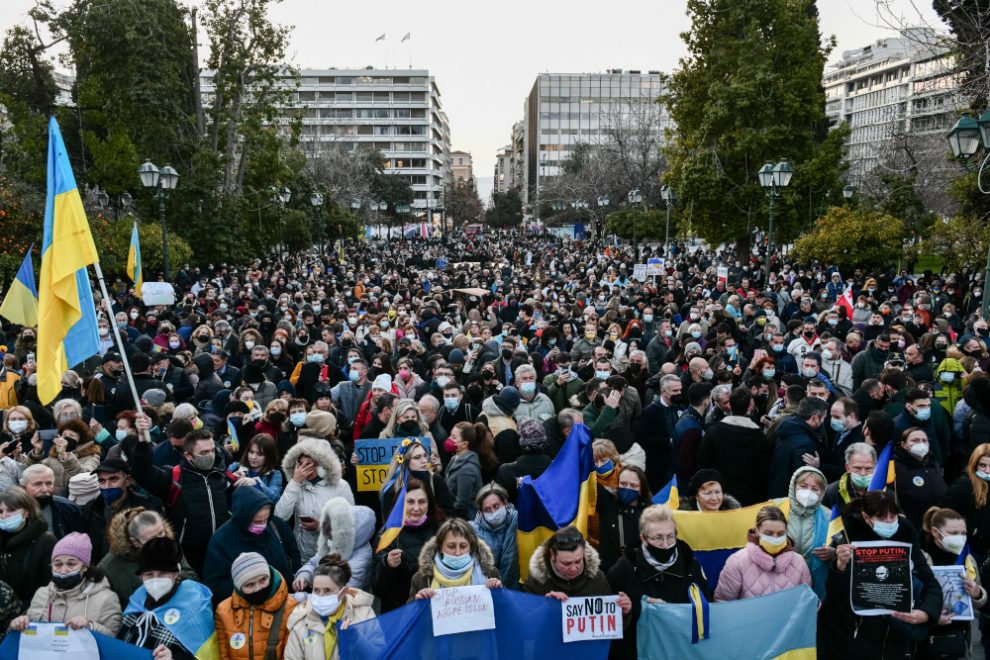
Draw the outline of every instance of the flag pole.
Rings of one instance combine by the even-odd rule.
[[[105,282],[104,276],[99,261],[93,264],[102,295],[104,303],[108,316],[108,321],[116,339],[117,345],[120,350],[120,354],[130,390],[134,400],[136,408],[136,412],[141,413],[142,409],[140,398],[137,392],[136,387],[128,358],[124,349],[121,336],[120,331],[116,323],[111,301]]]

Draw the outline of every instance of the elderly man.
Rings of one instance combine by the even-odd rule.
[[[660,378],[660,394],[654,401],[644,408],[638,423],[635,436],[646,454],[646,470],[651,492],[657,492],[666,484],[665,479],[670,467],[670,452],[671,440],[680,412],[684,407],[682,393],[683,386],[680,379],[672,374]]]
[[[42,464],[36,464],[28,467],[22,472],[20,483],[28,494],[37,501],[48,524],[48,530],[59,540],[71,532],[87,533],[87,529],[83,517],[83,511],[79,506],[65,498],[54,494],[55,475],[52,469]]]
[[[688,364],[688,369],[681,377],[682,389],[687,390],[692,384],[706,382],[710,383],[714,377],[714,373],[706,359],[701,357],[693,357]]]
[[[732,390],[731,384],[720,384],[711,389],[711,400],[712,408],[710,412],[705,416],[704,423],[706,429],[731,414],[730,397]]]
[[[528,364],[522,364],[515,369],[515,385],[520,395],[520,403],[514,415],[517,422],[527,419],[533,419],[541,423],[554,416],[555,412],[553,403],[547,395],[539,391],[537,383],[537,374],[535,368]]]
[[[851,394],[853,390],[852,368],[850,363],[843,358],[842,350],[843,346],[841,340],[834,338],[830,338],[824,342],[822,351],[820,355],[821,360],[820,371],[837,387],[844,393]]]
[[[870,445],[864,442],[856,442],[847,446],[844,453],[845,465],[845,471],[838,480],[828,485],[823,498],[822,504],[830,509],[837,504],[842,508],[852,500],[861,496],[866,493],[872,480],[876,465],[877,457],[875,449]]]
[[[437,398],[431,394],[426,394],[417,401],[417,407],[421,415],[430,428],[430,432],[434,439],[439,443],[441,438],[446,439],[447,436],[444,428],[438,421],[439,414],[441,405]]]

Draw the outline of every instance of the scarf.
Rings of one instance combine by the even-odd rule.
[[[440,554],[436,553],[434,560],[434,569],[431,587],[435,589],[485,584],[486,578],[481,569],[476,557],[472,563],[460,571],[454,571],[448,568],[440,559]]]
[[[337,611],[329,616],[326,621],[326,626],[324,634],[324,658],[333,658],[333,652],[337,645],[337,622],[342,619],[346,611],[346,603],[341,598],[341,604]]]
[[[659,572],[664,572],[675,564],[678,559],[678,551],[676,545],[669,562],[661,562],[654,557],[650,552],[646,543],[642,543],[642,553],[644,558],[648,564]]]

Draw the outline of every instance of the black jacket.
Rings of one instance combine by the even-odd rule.
[[[784,420],[777,429],[770,468],[768,487],[768,497],[788,497],[790,479],[795,470],[805,465],[802,457],[804,453],[813,454],[819,451],[818,434],[804,419],[794,416]]]
[[[139,507],[160,512],[162,511],[161,504],[159,500],[132,488],[128,490],[127,500],[118,508],[108,511],[101,495],[88,504],[83,510],[93,547],[92,555],[93,561],[91,565],[96,565],[103,556],[110,552],[110,542],[108,536],[109,525],[113,516],[122,511],[133,508]]]
[[[636,625],[641,612],[641,600],[643,596],[662,600],[667,603],[689,603],[688,589],[693,584],[697,584],[708,601],[713,601],[713,594],[701,565],[694,557],[693,551],[688,544],[681,540],[677,541],[677,561],[665,571],[659,571],[648,563],[644,557],[638,538],[635,546],[628,549],[626,555],[620,558],[608,572],[608,580],[614,593],[623,592],[632,600],[632,609],[630,614],[631,624],[624,628],[624,639],[613,642],[610,657],[617,658],[636,658]]]
[[[30,603],[36,591],[51,581],[51,554],[57,540],[48,530],[47,522],[43,519],[29,520],[20,531],[10,534],[0,531],[0,580],[10,585],[23,603]]]
[[[658,399],[644,408],[638,422],[635,436],[646,455],[646,470],[651,492],[657,492],[665,485],[670,465],[670,448],[671,438],[678,419],[678,409],[672,406],[665,406]]]
[[[405,605],[408,600],[412,578],[419,569],[419,555],[423,545],[434,537],[437,527],[433,521],[428,521],[421,527],[404,527],[393,543],[375,555],[373,570],[372,592],[381,599],[381,611],[384,613]],[[392,549],[400,549],[402,553],[401,563],[395,569],[386,564],[386,556]],[[373,544],[377,547],[378,540]]]
[[[83,511],[77,504],[61,496],[53,496],[49,505],[52,519],[50,530],[57,540],[72,532],[87,533],[87,527]]]
[[[534,479],[540,476],[551,463],[550,457],[543,453],[537,453],[523,452],[516,461],[499,466],[495,481],[506,489],[509,494],[511,501],[515,502],[518,494],[517,478],[528,475]]]
[[[921,528],[921,521],[925,511],[932,506],[939,504],[943,501],[947,488],[939,467],[930,453],[923,461],[919,461],[899,446],[895,446],[893,454],[896,478],[894,485],[898,501],[903,513],[917,528]]]
[[[747,418],[731,416],[716,423],[707,430],[702,440],[697,457],[697,467],[717,470],[722,474],[724,491],[733,495],[743,507],[766,501],[770,448],[763,430]]]
[[[128,410],[135,410],[135,406],[133,396],[129,387],[122,387],[118,386],[112,404],[112,410],[116,413]],[[164,389],[167,395],[171,392],[165,387],[162,381],[148,374],[135,374],[134,379],[135,387],[139,396],[142,397],[145,392],[150,389]],[[192,389],[190,385],[189,394],[192,395]],[[168,398],[175,399],[174,394]]]
[[[599,522],[599,537],[598,550],[603,571],[607,572],[624,553],[625,548],[630,548],[639,545],[639,519],[647,504],[639,503],[632,506],[626,506],[619,502],[616,496],[599,484],[597,488],[596,510]]]
[[[969,541],[973,550],[979,555],[986,556],[990,553],[990,500],[981,507],[976,504],[973,487],[968,475],[964,474],[958,478],[950,485],[945,493],[941,504],[958,512],[965,518],[969,532]]]

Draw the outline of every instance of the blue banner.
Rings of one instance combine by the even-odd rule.
[[[399,447],[406,438],[388,438],[386,439],[360,439],[355,442],[354,450],[358,457],[358,464],[356,472],[358,492],[379,492],[383,485],[388,468],[393,456]],[[427,452],[431,453],[431,444],[428,436],[410,438],[423,445]]]
[[[430,604],[428,600],[418,600],[376,618],[349,627],[339,632],[339,648],[342,660],[364,660],[369,658],[439,658],[446,660],[475,660],[479,658],[502,658],[509,660],[564,658],[568,660],[603,660],[608,657],[610,643],[606,641],[589,641],[563,644],[561,602],[554,599],[503,589],[493,589],[492,593],[496,625],[496,629],[434,637]]]
[[[97,644],[100,660],[151,660],[152,655],[150,651],[98,633],[90,631]],[[0,660],[14,660],[19,658],[20,632],[8,632],[0,645]]]

